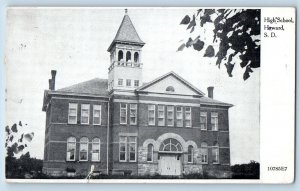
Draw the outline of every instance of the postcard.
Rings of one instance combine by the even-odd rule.
[[[234,7],[170,7],[166,8],[148,7],[8,7],[6,14],[5,69],[6,89],[6,123],[5,132],[6,162],[5,173],[7,182],[40,183],[289,183],[294,182],[295,160],[295,8],[287,7],[276,8]]]

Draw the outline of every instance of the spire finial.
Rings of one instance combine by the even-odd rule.
[[[126,7],[125,12],[126,16],[128,13],[128,9]]]

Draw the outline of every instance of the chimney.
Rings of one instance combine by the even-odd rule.
[[[51,79],[49,79],[49,89],[51,90],[55,90],[55,84],[56,70],[51,70]]]
[[[208,92],[208,97],[213,99],[213,91],[214,87],[212,86],[210,86],[207,88]]]

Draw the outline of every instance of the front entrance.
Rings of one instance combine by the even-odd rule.
[[[182,175],[181,174],[181,163],[180,156],[178,155],[161,155],[159,158],[159,170],[161,175],[176,176]]]

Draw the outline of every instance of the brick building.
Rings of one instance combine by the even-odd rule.
[[[49,81],[49,90],[45,90],[44,94],[43,109],[46,113],[46,122],[43,171],[48,174],[55,175],[79,174],[86,175],[93,165],[95,172],[108,173],[117,173],[137,175],[179,175],[193,173],[206,173],[224,177],[230,176],[230,152],[228,110],[233,105],[213,99],[213,87],[208,87],[208,97],[201,91],[175,73],[170,72],[147,83],[142,82],[142,49],[145,44],[138,35],[127,13],[124,17],[115,37],[108,49],[111,59],[111,63],[108,69],[108,79],[101,79],[97,78],[68,87],[55,90],[55,83],[56,71],[51,71],[52,77]]]

